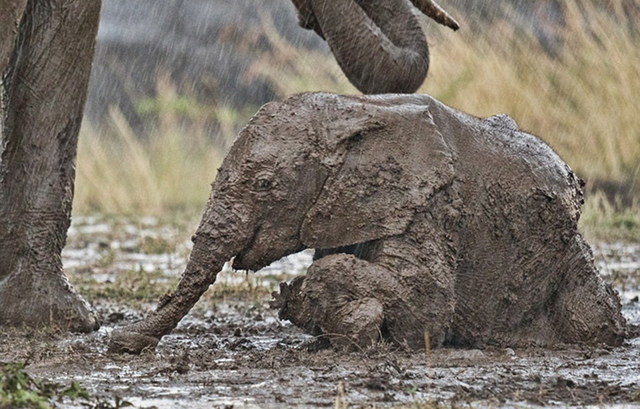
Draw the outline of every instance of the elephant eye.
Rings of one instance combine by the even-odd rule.
[[[362,131],[358,131],[354,133],[348,138],[351,142],[358,142],[362,140],[363,139],[363,135]]]
[[[256,191],[266,191],[271,189],[272,185],[272,181],[269,179],[264,178],[261,178],[257,179],[254,186]]]

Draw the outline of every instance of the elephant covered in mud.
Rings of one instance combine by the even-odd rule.
[[[88,332],[99,328],[99,318],[89,304],[75,292],[64,274],[61,255],[70,221],[74,189],[77,142],[86,96],[102,0],[0,0],[0,78],[0,306],[0,326],[52,327],[61,329]],[[219,40],[240,34],[235,25],[222,24],[226,29],[208,31],[207,19],[198,12],[198,6],[202,1],[185,10],[186,0],[171,3],[180,16],[168,20],[160,18],[155,6],[164,8],[158,1],[151,9],[143,7],[155,24],[152,37],[163,39],[152,46],[147,43],[149,31],[136,36],[137,14],[126,13],[129,30],[121,30],[108,24],[103,25],[102,36],[108,38],[133,37],[134,46],[174,54],[166,48],[182,44],[181,49],[190,48],[188,37],[213,34]],[[356,58],[369,60],[370,54],[359,52],[371,47],[372,32],[362,36],[344,34],[343,29],[353,34],[364,27],[380,35],[380,45],[385,47],[384,56],[395,58],[398,54],[393,50],[405,48],[405,39],[397,13],[369,11],[365,19],[340,21],[336,30],[349,40]],[[203,52],[203,48],[192,44],[200,60],[207,60],[220,54]],[[378,69],[377,63],[356,65],[361,70]],[[431,0],[415,1],[427,8],[435,7]],[[116,69],[119,78],[131,70],[121,66]],[[147,52],[134,54],[146,63],[150,59]],[[126,66],[140,67],[139,62],[126,61]],[[186,22],[188,27],[175,27],[177,23]],[[406,60],[394,60],[402,68]],[[186,60],[183,55],[178,61],[182,66]],[[228,66],[228,61],[224,59],[218,63]],[[209,13],[216,4],[208,4]],[[437,17],[438,7],[431,13]],[[173,36],[181,31],[185,36]],[[107,81],[112,89],[114,81]],[[238,69],[231,73],[237,77]]]
[[[441,345],[478,346],[554,345],[560,343],[622,343],[626,331],[617,295],[598,275],[590,249],[576,229],[582,202],[582,183],[563,161],[540,139],[519,130],[513,119],[502,115],[481,119],[454,110],[425,95],[342,96],[311,93],[264,105],[240,134],[220,168],[202,221],[193,239],[194,249],[177,289],[163,298],[156,311],[140,322],[112,333],[110,351],[135,352],[155,346],[161,337],[172,330],[214,280],[223,263],[233,257],[236,269],[257,270],[284,256],[311,247],[317,252],[307,275],[283,286],[277,301],[281,315],[312,334],[325,334],[334,345],[368,345],[380,339],[423,349],[426,332],[433,348]]]

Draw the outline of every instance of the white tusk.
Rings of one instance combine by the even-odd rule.
[[[446,26],[454,30],[458,30],[460,27],[459,23],[440,6],[436,2],[432,0],[411,0],[415,7],[419,9],[422,13],[429,17],[438,23]]]

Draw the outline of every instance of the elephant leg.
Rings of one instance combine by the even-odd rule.
[[[74,186],[76,149],[99,20],[101,0],[56,0],[42,1],[0,0],[0,297],[0,326],[39,328],[47,327],[84,332],[96,330],[99,326],[98,318],[88,303],[72,288],[64,274],[61,255],[70,221]]]
[[[627,326],[620,312],[621,308],[618,296],[608,283],[603,282],[594,265],[591,251],[579,235],[567,253],[571,255],[567,260],[566,274],[558,292],[555,306],[552,310],[551,318],[560,341],[568,343],[605,343],[611,345],[621,345],[626,337]]]
[[[381,328],[383,321],[383,305],[378,299],[371,297],[365,297],[344,302],[332,309],[333,314],[325,316],[322,326],[322,334],[326,336],[334,347],[342,349],[352,349],[365,348],[373,345],[381,338]]]
[[[332,254],[315,261],[309,269],[303,283],[297,281],[292,287],[297,287],[289,297],[289,301],[286,305],[286,314],[281,314],[282,318],[290,319],[293,323],[312,333],[326,335],[334,347],[361,348],[369,346],[381,338],[416,349],[425,348],[425,332],[439,345],[444,339],[451,315],[451,310],[446,318],[441,320],[439,313],[434,316],[433,311],[443,311],[443,307],[429,305],[434,299],[439,302],[439,298],[430,299],[427,294],[422,294],[422,299],[416,299],[414,295],[422,290],[413,287],[422,287],[422,283],[404,279],[401,274],[381,265],[346,254]]]
[[[321,334],[326,335],[334,347],[352,349],[370,346],[380,339],[384,316],[382,295],[376,287],[398,285],[389,279],[392,274],[376,265],[348,254],[332,254],[317,260],[310,266],[301,289],[302,301],[306,304],[303,309],[309,312],[307,316]]]

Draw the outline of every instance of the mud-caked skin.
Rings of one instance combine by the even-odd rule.
[[[315,259],[306,276],[284,285],[275,302],[282,316],[315,335],[323,334],[337,347],[365,347],[382,339],[412,348],[437,347],[444,344],[460,346],[549,346],[564,343],[621,344],[626,332],[617,295],[598,275],[589,246],[583,240],[577,229],[583,186],[566,164],[543,141],[518,129],[514,121],[503,115],[480,120],[448,107],[425,95],[340,96],[328,94],[304,94],[265,105],[242,131],[218,172],[206,211],[194,239],[194,250],[177,289],[145,320],[113,334],[110,349],[117,352],[136,352],[155,345],[160,337],[170,332],[209,286],[225,261],[235,256],[234,268],[257,270],[286,255],[308,248],[316,249]]]

